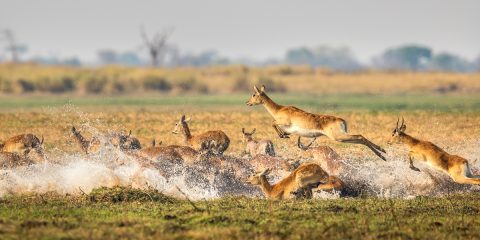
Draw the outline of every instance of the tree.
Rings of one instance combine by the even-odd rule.
[[[304,47],[293,49],[288,50],[286,56],[286,62],[290,64],[306,64],[315,67],[321,66],[336,70],[349,71],[354,71],[359,69],[363,66],[354,58],[352,52],[347,48],[338,48],[326,46],[321,46],[315,49],[311,49]]]
[[[386,69],[411,70],[415,71],[425,69],[428,65],[431,59],[432,55],[432,50],[428,47],[413,45],[407,45],[389,49],[388,49],[379,57],[374,60],[374,64],[378,67]]]
[[[116,51],[108,49],[102,49],[104,50],[99,50],[97,53],[98,58],[99,58],[101,63],[104,64],[113,64],[117,62],[117,55]]]
[[[161,62],[167,42],[168,38],[173,30],[163,30],[165,31],[155,33],[153,37],[151,39],[148,37],[146,32],[144,28],[142,26],[141,31],[141,36],[143,40],[144,44],[147,48],[151,59],[151,65],[154,67],[158,67]]]
[[[19,60],[19,55],[27,51],[27,47],[26,46],[22,44],[18,44],[15,38],[14,33],[9,29],[7,29],[2,32],[3,38],[1,39],[7,42],[7,46],[5,49],[9,52],[11,53],[11,59],[13,63],[17,63]]]
[[[430,63],[430,68],[434,70],[448,71],[455,72],[465,72],[472,71],[473,69],[473,64],[471,64],[466,60],[458,56],[448,53],[441,53],[436,55],[435,54]]]

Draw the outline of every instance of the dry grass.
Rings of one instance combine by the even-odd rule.
[[[0,140],[17,134],[30,132],[45,137],[47,150],[60,149],[68,152],[79,151],[70,135],[70,129],[72,125],[78,126],[87,124],[103,132],[110,130],[126,131],[131,130],[135,136],[139,138],[142,144],[148,145],[153,138],[166,144],[182,144],[181,136],[172,134],[173,126],[183,113],[192,118],[190,125],[193,134],[208,130],[219,129],[225,131],[232,141],[226,154],[240,154],[244,148],[241,132],[242,127],[249,129],[257,128],[256,137],[272,139],[277,149],[280,154],[294,156],[299,154],[294,137],[290,139],[279,139],[270,125],[272,120],[268,113],[259,107],[258,111],[254,111],[250,108],[234,108],[233,112],[226,109],[202,111],[187,107],[147,110],[140,108],[128,108],[121,111],[98,111],[82,112],[73,107],[50,108],[39,112],[0,113]],[[460,147],[465,142],[474,143],[479,141],[480,131],[480,116],[477,112],[465,113],[436,113],[420,111],[399,113],[406,119],[408,133],[423,139],[431,140],[447,150]],[[349,124],[349,132],[354,133],[359,133],[384,147],[399,114],[387,112],[342,112],[335,115],[347,120]],[[342,154],[369,154],[368,150],[363,147],[337,143],[321,137],[316,143],[330,145]]]
[[[136,68],[116,66],[108,66],[100,68],[77,68],[53,66],[42,66],[30,64],[20,65],[0,64],[0,92],[10,94],[31,92],[83,94],[122,94],[153,91],[158,91],[163,93],[176,94],[184,92],[205,93],[228,93],[248,90],[251,85],[261,82],[271,82],[270,88],[283,89],[292,92],[298,92],[314,94],[335,94],[342,93],[367,94],[424,93],[432,92],[437,93],[453,92],[462,93],[480,93],[480,73],[469,74],[430,72],[419,73],[399,72],[373,72],[346,73],[334,72],[322,69],[313,69],[303,66],[283,66],[260,68],[250,68],[242,66],[235,66],[196,68],[154,69],[148,68]],[[158,90],[150,86],[166,86]]]

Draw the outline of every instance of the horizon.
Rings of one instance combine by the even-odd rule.
[[[60,58],[77,57],[83,62],[92,62],[97,60],[97,51],[103,49],[112,49],[118,51],[132,51],[146,56],[146,51],[141,49],[140,27],[144,26],[149,34],[169,28],[175,28],[169,42],[179,47],[182,53],[197,53],[208,50],[216,50],[220,55],[233,59],[240,59],[244,58],[258,61],[273,58],[283,58],[287,50],[296,47],[315,47],[319,46],[348,47],[353,53],[356,59],[365,64],[371,63],[371,59],[389,48],[409,44],[425,45],[432,48],[435,53],[448,52],[473,60],[480,55],[480,29],[474,25],[480,21],[480,16],[475,11],[480,8],[480,2],[468,0],[438,3],[437,1],[429,0],[419,2],[411,0],[394,3],[376,0],[365,3],[355,3],[343,4],[331,1],[293,3],[273,1],[231,3],[215,0],[202,3],[185,1],[171,3],[146,1],[123,3],[108,0],[97,3],[91,0],[79,2],[68,2],[57,0],[51,0],[39,2],[13,1],[0,0],[0,29],[11,29],[19,42],[28,46],[28,56],[56,57]],[[6,56],[2,46],[1,55]]]

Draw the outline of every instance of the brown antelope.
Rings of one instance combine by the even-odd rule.
[[[265,91],[265,86],[262,86],[261,91],[254,85],[254,92],[251,98],[245,103],[249,106],[262,104],[274,119],[274,121],[272,125],[280,138],[289,138],[288,135],[293,134],[297,135],[301,137],[314,138],[311,142],[315,141],[317,137],[326,136],[330,139],[341,142],[365,145],[379,157],[385,161],[385,157],[380,153],[386,151],[361,135],[351,135],[347,133],[347,122],[343,119],[334,116],[315,114],[307,112],[293,106],[283,106],[276,103],[268,97]]]
[[[120,149],[125,151],[141,149],[141,144],[137,138],[131,136],[131,129],[128,135],[117,132],[114,132],[107,134],[107,138],[110,143],[116,147],[119,147]],[[72,125],[71,131],[76,141],[82,150],[87,154],[94,152],[96,152],[100,149],[101,143],[99,139],[93,136],[89,141]]]
[[[255,171],[259,171],[265,169],[269,169],[274,171],[275,172],[288,172],[293,171],[291,170],[295,168],[290,163],[289,161],[279,157],[274,157],[266,155],[257,155],[249,161],[248,162],[253,168]]]
[[[342,180],[335,176],[329,176],[325,182],[319,182],[311,184],[299,189],[296,191],[292,192],[292,196],[296,198],[312,198],[313,196],[313,191],[324,191],[328,192],[337,191],[341,191],[345,186]]]
[[[304,158],[306,154],[311,156],[313,162],[319,164],[322,168],[322,169],[326,170],[329,175],[337,175],[341,173],[342,169],[341,159],[339,155],[332,148],[328,146],[324,146],[310,147],[311,143],[305,147],[301,142],[299,137],[297,143],[299,148],[305,151]]]
[[[246,151],[250,156],[255,157],[255,156],[260,154],[272,156],[275,156],[275,152],[273,142],[269,140],[257,140],[253,139],[253,134],[255,133],[256,129],[255,127],[251,133],[245,132],[245,128],[242,128],[243,137],[244,141],[247,145],[246,147]]]
[[[267,169],[257,175],[251,176],[248,180],[248,182],[254,185],[259,185],[267,198],[279,200],[292,198],[295,194],[296,191],[303,188],[313,184],[325,181],[329,176],[319,165],[315,164],[304,164],[295,170],[288,176],[278,182],[278,183],[271,185],[268,181],[266,176],[270,173],[270,169]]]
[[[439,170],[449,175],[455,182],[463,184],[480,184],[480,176],[476,176],[472,175],[469,165],[467,160],[457,155],[452,155],[444,151],[444,150],[430,142],[417,139],[405,133],[406,126],[402,117],[402,121],[400,125],[398,119],[396,127],[393,131],[389,144],[393,143],[406,145],[409,150],[409,160],[410,168],[415,171],[421,171],[412,164],[414,159],[424,162],[435,169]]]
[[[7,152],[16,153],[25,156],[32,150],[35,150],[41,157],[45,159],[43,144],[44,139],[42,135],[42,139],[40,142],[39,138],[32,134],[22,134],[10,138],[3,142],[0,146],[0,152]]]
[[[174,129],[172,133],[177,134],[181,131],[183,135],[185,144],[186,144],[198,151],[207,150],[212,150],[217,154],[222,155],[224,151],[229,147],[230,140],[226,134],[222,131],[217,130],[213,131],[208,131],[201,134],[196,135],[192,135],[189,128],[187,122],[191,119],[185,119],[185,115],[182,115],[181,119],[177,122]]]
[[[27,156],[23,156],[13,152],[0,152],[0,168],[10,168],[20,166],[33,164],[34,162]]]

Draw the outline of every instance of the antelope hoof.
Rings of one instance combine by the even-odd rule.
[[[286,138],[284,139],[289,138],[290,138],[289,135],[285,134],[283,134],[279,136],[281,137],[279,138]]]
[[[386,153],[386,151],[382,148],[378,146],[377,150],[382,151],[380,152]]]

